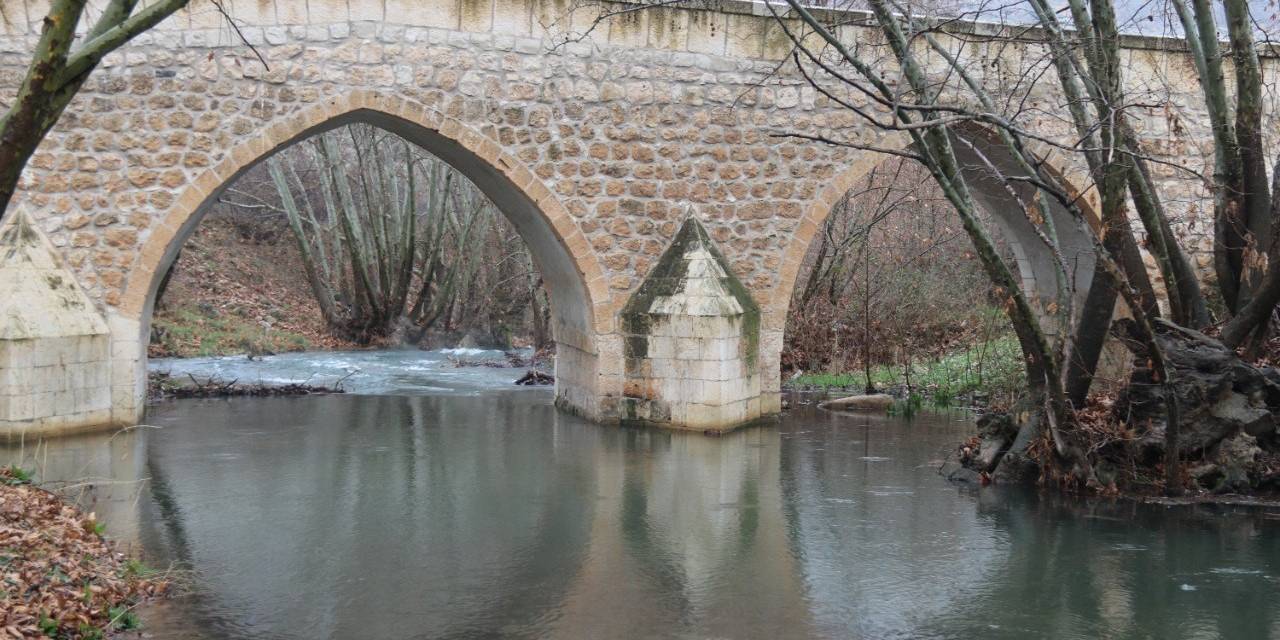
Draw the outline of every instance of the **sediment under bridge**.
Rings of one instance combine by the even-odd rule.
[[[186,238],[226,185],[270,154],[314,133],[352,122],[368,122],[398,134],[446,160],[476,183],[513,222],[530,247],[552,296],[558,405],[599,420],[636,420],[701,429],[724,429],[779,411],[779,357],[788,305],[802,259],[834,203],[887,155],[776,135],[786,132],[835,137],[884,148],[904,148],[903,137],[869,127],[811,87],[788,59],[792,42],[760,3],[726,1],[707,8],[656,7],[601,18],[609,6],[577,6],[566,0],[225,0],[239,33],[205,0],[193,5],[106,59],[31,161],[0,240],[0,434],[45,433],[137,422],[143,407],[149,322],[159,283]],[[1189,60],[1167,41],[1134,37],[1124,41],[1130,95],[1159,98],[1138,123],[1144,146],[1166,163],[1154,166],[1182,233],[1208,231],[1208,201],[1202,185],[1173,166],[1211,167],[1205,122]],[[1007,191],[979,178],[980,199],[1018,259],[1023,276],[1045,300],[1056,295],[1052,263]],[[0,103],[12,101],[44,11],[38,0],[0,0]],[[1013,83],[1045,61],[1035,43],[1003,41],[1001,47],[974,45],[966,50],[987,83]],[[1092,272],[1087,231],[1056,211],[1082,292]],[[1075,158],[1045,146],[1045,160],[1078,189],[1088,184]],[[961,134],[996,165],[1013,166],[990,137],[977,130]],[[1038,134],[1070,143],[1069,123],[1046,112]],[[843,25],[837,33],[851,42],[877,43],[873,29]],[[1032,105],[1060,104],[1047,80],[1030,91]]]

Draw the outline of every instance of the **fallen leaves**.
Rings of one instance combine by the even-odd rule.
[[[0,640],[39,637],[76,639],[95,638],[133,618],[128,613],[129,607],[146,598],[163,594],[169,586],[166,580],[145,576],[139,565],[118,552],[102,535],[94,514],[86,514],[59,496],[17,480],[17,470],[0,467]]]

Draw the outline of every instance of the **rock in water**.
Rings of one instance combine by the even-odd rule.
[[[976,470],[990,472],[995,468],[1000,459],[1013,442],[1019,431],[1019,426],[1011,414],[1000,412],[991,412],[983,415],[978,419],[977,424],[980,442],[978,451],[972,462]]]
[[[1277,417],[1280,413],[1280,373],[1269,367],[1254,367],[1242,361],[1235,353],[1220,342],[1201,333],[1161,321],[1156,322],[1157,340],[1164,351],[1172,370],[1173,388],[1179,401],[1180,425],[1179,443],[1184,455],[1206,452],[1226,439],[1242,433],[1252,436],[1265,446],[1272,446],[1277,439]],[[1162,455],[1166,417],[1163,386],[1154,383],[1146,349],[1133,338],[1132,327],[1126,322],[1117,324],[1118,329],[1129,334],[1124,340],[1135,356],[1135,367],[1128,387],[1116,405],[1119,418],[1136,428],[1141,438],[1141,445],[1149,456]]]
[[[527,386],[538,385],[551,385],[555,383],[554,377],[536,370],[531,369],[523,376],[519,379],[514,384]]]
[[[826,401],[819,404],[820,408],[831,410],[874,410],[885,411],[893,402],[893,397],[886,394],[871,394],[869,395],[858,395]]]

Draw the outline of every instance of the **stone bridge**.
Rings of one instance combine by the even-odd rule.
[[[273,152],[320,131],[360,120],[402,135],[456,166],[492,198],[528,242],[553,297],[558,405],[602,421],[633,420],[718,431],[779,411],[779,356],[792,287],[810,243],[837,199],[886,155],[775,135],[782,131],[832,136],[887,148],[902,148],[904,139],[868,127],[807,84],[790,61],[790,41],[761,4],[726,1],[713,8],[653,8],[604,17],[599,6],[572,7],[568,0],[225,0],[238,34],[209,3],[195,0],[191,7],[104,61],[31,162],[2,234],[0,321],[0,433],[51,432],[137,422],[143,409],[149,321],[159,282],[185,239],[228,183]],[[1163,105],[1138,124],[1152,154],[1201,170],[1209,162],[1190,62],[1160,41],[1132,38],[1125,42],[1133,94],[1158,95]],[[43,14],[39,0],[0,0],[0,104],[12,100]],[[992,185],[978,195],[1043,297],[1055,295],[1052,266],[1008,193]],[[973,48],[989,82],[1011,82],[1044,62],[1034,44]],[[1208,230],[1203,187],[1164,164],[1156,166],[1169,193],[1176,193],[1182,232]],[[1087,283],[1092,270],[1086,229],[1062,217],[1078,282]],[[1072,159],[1046,150],[1047,161],[1084,193],[1086,185]],[[981,131],[963,134],[998,166],[1008,161]],[[874,31],[849,25],[838,32],[851,42],[877,42]],[[1070,141],[1064,122],[1047,114],[1041,134]],[[1052,104],[1053,83],[1046,80],[1031,96]]]

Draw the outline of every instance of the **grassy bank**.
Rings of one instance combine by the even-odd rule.
[[[294,243],[286,228],[266,223],[254,224],[213,215],[203,222],[184,246],[156,306],[152,322],[150,355],[156,357],[182,357],[274,353],[303,350],[351,348],[355,345],[333,336],[326,327],[308,284]]]
[[[913,362],[909,365],[876,365],[871,370],[871,382],[877,390],[917,394],[934,406],[949,407],[965,401],[971,395],[983,396],[993,405],[1005,405],[1024,388],[1024,373],[1021,350],[1014,336],[1005,336],[953,352],[937,359]],[[790,380],[787,385],[792,389],[845,390],[861,392],[867,383],[864,371],[848,372],[803,374]]]
[[[193,304],[180,304],[166,309],[164,314],[157,314],[152,325],[152,355],[183,357],[274,353],[309,350],[312,342],[304,335],[291,330],[271,327],[234,311],[221,313]]]

